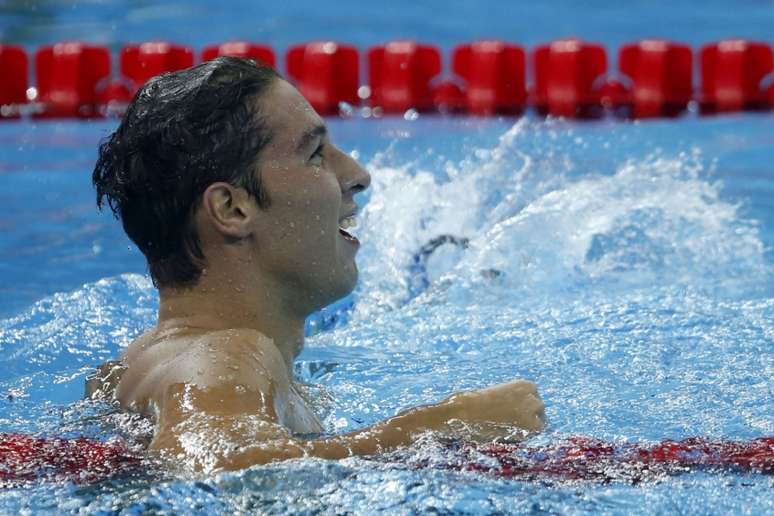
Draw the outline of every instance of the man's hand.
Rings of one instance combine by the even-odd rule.
[[[442,405],[446,405],[449,412],[446,428],[438,428],[442,432],[449,433],[480,442],[489,442],[495,440],[523,439],[527,433],[540,431],[544,428],[545,420],[544,406],[533,383],[522,380],[517,380],[474,391],[457,393],[446,400]]]

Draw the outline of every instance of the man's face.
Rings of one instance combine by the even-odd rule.
[[[256,231],[256,254],[262,271],[293,290],[300,307],[307,311],[316,310],[351,292],[356,283],[358,272],[354,258],[360,243],[338,228],[343,220],[357,209],[352,196],[370,185],[370,175],[350,157],[331,143],[324,122],[297,90],[284,80],[276,80],[270,89],[260,100],[261,115],[272,133],[272,140],[261,152],[257,165],[260,182],[271,204],[258,219],[259,226]]]

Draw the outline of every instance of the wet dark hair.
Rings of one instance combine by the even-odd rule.
[[[151,277],[157,287],[189,287],[198,280],[206,263],[193,219],[203,193],[210,184],[221,181],[245,188],[261,208],[267,207],[269,201],[261,188],[256,162],[259,153],[271,139],[271,132],[261,117],[258,99],[279,76],[273,69],[245,59],[222,57],[191,68],[154,77],[137,92],[117,130],[100,144],[99,155],[92,177],[97,193],[97,205],[101,210],[105,203],[122,222],[125,231],[146,257]]]

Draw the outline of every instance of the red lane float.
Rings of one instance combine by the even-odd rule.
[[[546,480],[612,482],[637,482],[657,479],[694,470],[729,471],[774,474],[774,437],[764,437],[746,441],[712,441],[701,438],[690,438],[679,441],[666,440],[654,445],[647,446],[632,444],[618,445],[583,437],[574,437],[551,445],[537,446],[494,444],[487,445],[455,444],[451,448],[462,457],[445,466],[450,469],[480,472],[503,478],[527,480]]]
[[[601,94],[596,83],[607,73],[607,58],[605,50],[601,45],[584,42],[576,39],[565,39],[537,47],[533,53],[534,85],[534,96],[533,101],[539,113],[556,116],[586,118],[597,117],[602,114]]]
[[[43,117],[65,117],[88,118],[100,115],[97,89],[99,83],[107,80],[110,75],[110,53],[106,47],[94,46],[78,42],[65,42],[39,48],[35,55],[35,67],[37,83],[37,101],[42,109],[36,116]]]
[[[121,50],[120,65],[122,75],[131,81],[135,91],[151,78],[165,72],[171,72],[194,66],[194,55],[191,48],[161,41],[155,41],[125,47]]]
[[[463,113],[467,108],[466,96],[461,87],[452,81],[441,81],[432,90],[433,105],[438,112],[444,114],[456,114]]]
[[[484,473],[498,477],[512,479],[611,482],[636,482],[652,480],[693,470],[726,471],[774,474],[774,437],[763,437],[746,441],[713,441],[695,437],[678,441],[666,440],[654,445],[613,444],[586,437],[573,437],[549,445],[501,444],[478,445],[464,442],[452,442],[449,447],[454,457],[436,456],[430,462],[412,462],[411,456],[405,459],[414,465]],[[142,457],[117,441],[104,442],[91,439],[36,438],[18,434],[0,434],[0,488],[41,481],[72,481],[78,483],[94,483],[119,474],[138,470],[143,464]]]
[[[231,41],[207,47],[202,51],[201,55],[202,61],[209,61],[221,56],[228,56],[252,59],[272,67],[276,67],[276,59],[274,51],[271,47],[243,41]]]
[[[465,95],[466,107],[470,113],[478,115],[493,115],[497,114],[512,115],[521,113],[526,106],[525,53],[521,47],[496,40],[484,40],[456,47],[452,54],[453,71],[466,81]]]
[[[540,114],[591,119],[609,112],[637,118],[674,116],[684,112],[692,99],[698,100],[701,114],[774,108],[774,54],[769,44],[744,40],[726,40],[703,47],[697,57],[701,70],[701,88],[694,96],[692,85],[693,56],[689,46],[662,40],[645,40],[626,45],[619,50],[619,78],[607,77],[607,55],[602,46],[568,38],[537,47],[531,57],[534,80],[527,96],[524,49],[512,44],[493,40],[483,40],[455,47],[451,57],[453,77],[442,79],[441,55],[438,48],[409,41],[396,41],[370,49],[367,56],[368,85],[360,85],[358,49],[333,42],[320,42],[292,47],[286,55],[286,71],[316,110],[326,115],[337,114],[342,101],[357,107],[367,98],[367,105],[387,113],[401,114],[410,109],[448,113],[467,112],[477,115],[519,114],[532,105]],[[19,46],[0,45],[0,118],[17,118],[26,112],[45,117],[89,117],[121,113],[135,91],[154,75],[193,66],[195,59],[191,48],[160,41],[125,46],[120,53],[120,78],[111,79],[110,54],[106,48],[72,41],[41,47],[35,54],[36,88],[28,88],[27,53]],[[205,61],[220,55],[246,56],[276,67],[276,56],[270,47],[242,41],[232,41],[205,48],[201,56]],[[21,106],[35,100],[27,110]]]
[[[0,488],[7,488],[34,481],[72,481],[78,483],[93,483],[138,467],[142,460],[119,441],[104,442],[86,438],[71,439],[55,438],[38,438],[17,434],[0,433]]]
[[[630,104],[631,114],[634,118],[667,117],[675,116],[686,110],[693,94],[692,75],[692,52],[688,46],[662,40],[646,40],[626,45],[619,51],[619,71],[631,80]]]
[[[767,94],[762,89],[761,81],[774,71],[774,61],[771,47],[765,43],[742,40],[725,40],[702,47],[700,54],[701,76],[702,80],[701,87],[700,106],[703,113],[712,113],[766,109],[774,105],[774,98],[767,98]]]
[[[99,88],[97,92],[97,100],[99,107],[101,113],[108,115],[123,116],[133,96],[132,86],[125,81],[117,80],[112,80],[106,84],[103,88]]]
[[[26,53],[22,47],[0,44],[0,118],[19,118],[18,106],[27,102],[27,91],[28,61]]]
[[[439,50],[435,47],[410,41],[394,41],[382,46],[372,47],[368,52],[369,85],[371,90],[371,104],[382,108],[386,113],[403,113],[411,108],[421,112],[431,111],[434,106],[434,92],[430,84],[431,80],[441,73],[441,55]]]
[[[291,47],[286,56],[286,69],[289,76],[295,80],[300,91],[316,111],[322,115],[339,114],[339,104],[343,102],[354,105],[359,103],[358,91],[359,83],[359,53],[355,47],[330,41],[324,41]]]
[[[623,82],[614,78],[607,78],[598,90],[600,103],[604,109],[616,115],[621,115],[627,117],[633,117],[631,92]]]

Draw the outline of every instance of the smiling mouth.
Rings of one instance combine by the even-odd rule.
[[[346,230],[356,228],[358,224],[357,218],[353,215],[340,219],[338,230],[341,235],[348,241],[354,244],[359,245],[359,240],[353,235]]]

